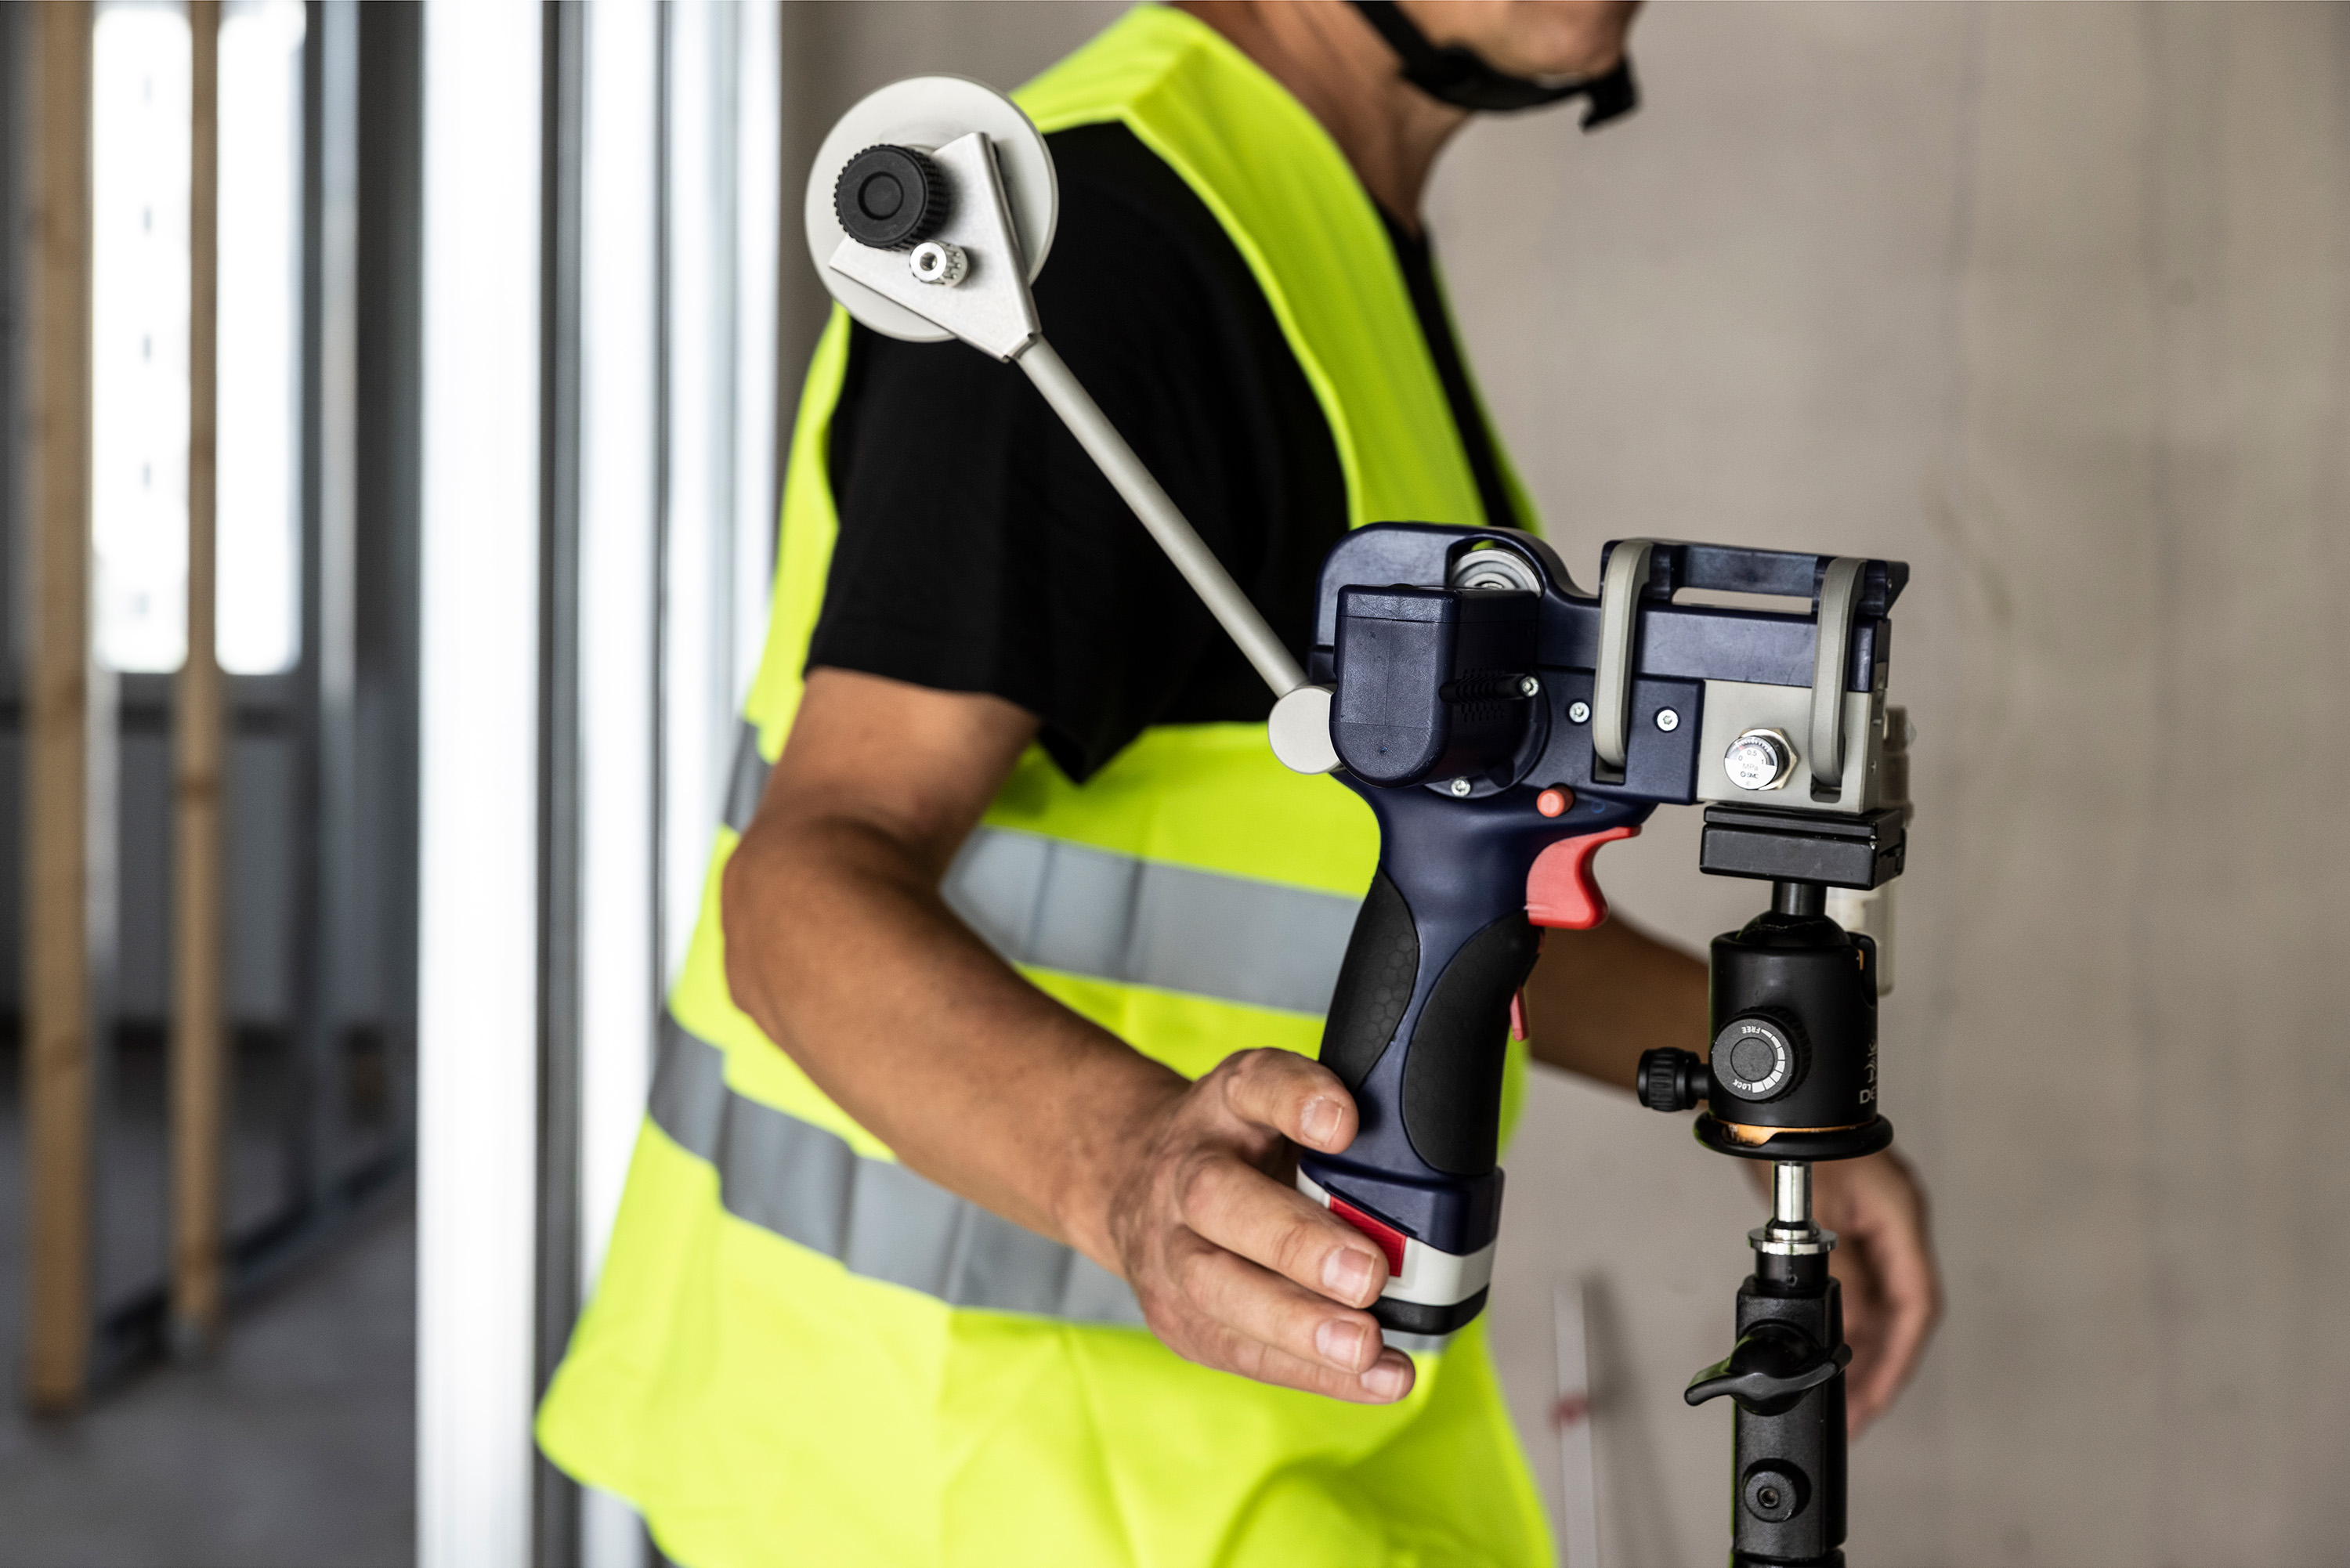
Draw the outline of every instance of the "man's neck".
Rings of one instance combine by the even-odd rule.
[[[1432,165],[1447,140],[1468,119],[1468,112],[1441,103],[1402,80],[1394,52],[1351,5],[1286,0],[1178,0],[1180,7],[1211,26],[1289,90],[1330,133],[1375,201],[1410,231],[1419,232],[1420,202]]]

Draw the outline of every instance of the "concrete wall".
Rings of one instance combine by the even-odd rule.
[[[1884,1012],[1888,1111],[1933,1187],[1950,1314],[1918,1386],[1855,1454],[1852,1547],[1858,1563],[2274,1564],[2338,1561],[2350,1532],[2350,1343],[2337,1326],[2350,1292],[2350,1177],[2327,1138],[2350,1106],[2334,1056],[2350,840],[2326,809],[2350,770],[2344,614],[2350,573],[2350,11],[2332,5],[1680,5],[1652,7],[1635,36],[1648,102],[1638,118],[1586,140],[1563,114],[1477,126],[1447,158],[1430,207],[1460,315],[1494,410],[1570,564],[1589,576],[1604,538],[1652,534],[1899,556],[1916,573],[1898,612],[1895,689],[1920,726],[1898,992]],[[1721,1561],[1728,1416],[1679,1404],[1687,1375],[1721,1354],[1755,1203],[1736,1172],[1620,1095],[1545,1077],[1513,1152],[1509,1233],[1492,1326],[1519,1417],[1551,1487],[1554,1290],[1590,1286],[1604,1559],[1613,1567]],[[808,124],[896,75],[947,68],[1008,85],[1096,26],[1115,6],[901,5],[798,8]],[[1694,815],[1679,813],[1601,860],[1622,912],[1692,946],[1752,911],[1753,888],[1696,875]]]
[[[1639,119],[1587,140],[1558,117],[1478,127],[1450,160],[1433,207],[1464,323],[1493,404],[1570,563],[1590,564],[1603,537],[1645,532],[1900,556],[1916,575],[1898,614],[1895,689],[1920,726],[1898,991],[1884,1012],[1888,1112],[1934,1186],[1950,1315],[1919,1387],[1856,1454],[1853,1539],[1861,1562],[2282,1563],[2338,1560],[2350,1506],[2332,1479],[2350,1437],[2350,1378],[2328,1309],[2343,1298],[2345,1180],[2324,1136],[2345,1107],[2328,1024],[2350,842],[2324,807],[2345,775],[2343,514],[2350,508],[2350,12],[2328,6],[1673,6],[1653,9],[1638,35],[1650,104]],[[1604,1521],[1615,1563],[1701,1561],[1719,1542],[1722,1412],[1678,1409],[1670,1386],[1719,1349],[1743,1197],[1668,1130],[1634,1137],[1631,1109],[1553,1085],[1517,1155],[1511,1300],[1497,1315],[1523,1417],[1535,1416],[1547,1343],[1546,1277],[1594,1271],[1620,1306],[1622,1384],[1599,1417]],[[1621,909],[1694,944],[1751,908],[1752,890],[1698,877],[1686,820],[1611,857]],[[1603,1220],[1543,1225],[1543,1203]]]

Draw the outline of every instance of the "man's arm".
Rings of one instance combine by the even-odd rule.
[[[1696,958],[1646,935],[1619,918],[1587,931],[1551,930],[1525,992],[1535,1059],[1617,1088],[1631,1088],[1642,1051],[1669,1046],[1704,1052],[1711,1033],[1707,968]],[[1923,1191],[1905,1162],[1890,1151],[1861,1160],[1823,1163],[1814,1168],[1814,1211],[1820,1224],[1839,1235],[1830,1267],[1844,1285],[1846,1336],[1855,1350],[1847,1391],[1849,1425],[1856,1435],[1890,1405],[1914,1369],[1940,1311],[1940,1292],[1929,1237]],[[1758,1181],[1768,1175],[1766,1163],[1748,1162]]]
[[[1412,1386],[1409,1358],[1384,1347],[1367,1307],[1387,1282],[1385,1257],[1358,1232],[1299,1195],[1289,1182],[1290,1144],[1338,1152],[1357,1130],[1352,1097],[1326,1069],[1286,1051],[1242,1052],[1195,1083],[1150,1060],[1024,981],[945,907],[937,889],[947,867],[1037,728],[1035,717],[995,697],[943,692],[845,670],[816,670],[754,821],[727,866],[721,894],[728,981],[734,999],[826,1093],[922,1175],[1084,1253],[1128,1279],[1158,1336],[1187,1358],[1263,1380],[1364,1402],[1391,1402]]]
[[[1669,1046],[1701,1051],[1711,1032],[1706,964],[1679,949],[1654,940],[1617,917],[1588,930],[1546,930],[1541,956],[1524,989],[1532,1053],[1538,1061],[1618,1088],[1632,1088],[1639,1055],[1648,1049]]]

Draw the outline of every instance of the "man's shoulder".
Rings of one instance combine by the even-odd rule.
[[[1159,333],[1191,341],[1203,333],[1226,340],[1236,330],[1269,345],[1279,332],[1259,283],[1232,236],[1187,180],[1124,124],[1107,121],[1070,128],[1048,135],[1061,184],[1060,217],[1055,248],[1039,285],[1055,309],[1048,327],[1057,337],[1108,327],[1121,340]]]
[[[1189,242],[1211,241],[1231,244],[1206,204],[1180,174],[1121,122],[1086,123],[1047,134],[1062,193],[1063,222],[1140,223]]]

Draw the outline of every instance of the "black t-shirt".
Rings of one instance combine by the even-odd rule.
[[[908,344],[855,327],[828,453],[840,529],[807,665],[853,670],[940,690],[995,694],[1039,716],[1042,744],[1066,774],[1080,783],[1151,724],[1264,720],[1270,693],[1020,370],[959,343]],[[1035,290],[1046,337],[1301,663],[1309,645],[1319,563],[1347,525],[1344,477],[1324,412],[1243,258],[1198,195],[1124,127],[1099,124],[1050,137],[1061,188],[1055,246]],[[1444,309],[1427,243],[1388,220],[1389,236],[1465,442],[1488,517],[1513,515]]]

